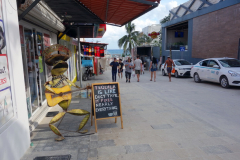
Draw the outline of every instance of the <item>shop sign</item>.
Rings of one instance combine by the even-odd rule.
[[[8,74],[8,69],[7,58],[5,54],[3,55],[2,53],[0,56],[0,90],[10,86],[10,81],[8,76],[9,72]]]
[[[153,39],[158,38],[156,37],[160,34],[154,31],[151,33],[147,35],[149,36]]]

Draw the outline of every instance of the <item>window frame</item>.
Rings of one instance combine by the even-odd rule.
[[[207,67],[214,68],[213,66],[215,65],[211,66],[209,65],[211,61],[215,62],[219,67],[220,68],[221,68],[219,64],[216,60],[209,60],[207,66]]]

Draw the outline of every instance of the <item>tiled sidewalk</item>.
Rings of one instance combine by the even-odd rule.
[[[120,118],[115,125],[114,119],[110,119],[98,121],[98,133],[80,137],[68,137],[63,141],[59,142],[53,141],[57,136],[49,129],[48,124],[51,118],[45,118],[39,126],[34,132],[34,136],[32,137],[33,147],[28,150],[22,160],[32,160],[35,156],[72,154],[72,160],[113,160],[117,159],[122,160],[240,160],[240,143],[235,139],[231,137],[214,127],[184,111],[177,107],[177,105],[162,99],[154,93],[141,87],[141,85],[149,85],[149,88],[155,87],[157,83],[150,84],[144,83],[149,81],[149,73],[146,72],[146,77],[142,75],[141,83],[133,82],[127,84],[124,80],[120,80],[121,95],[123,116],[124,129],[121,129]],[[82,116],[77,116],[67,115],[59,128],[64,129],[76,130],[81,120]],[[91,100],[87,99],[82,99],[74,98],[69,109],[84,109],[90,111]],[[110,81],[110,72],[105,72],[101,80],[93,80],[99,82]],[[96,132],[94,126],[90,127],[90,119],[85,128],[88,129],[90,134]],[[71,133],[65,133],[64,136],[76,136],[79,134]],[[58,107],[53,110],[60,110]]]

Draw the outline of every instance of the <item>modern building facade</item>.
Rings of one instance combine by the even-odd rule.
[[[163,62],[169,54],[171,49],[173,59],[184,58],[192,63],[196,63],[202,59],[216,57],[226,57],[239,58],[240,52],[239,46],[240,44],[240,0],[209,0],[205,1],[201,0],[190,0],[185,3],[171,10],[170,11],[171,16],[169,21],[163,24],[162,25],[162,50]],[[186,51],[180,51],[180,47],[184,47]]]

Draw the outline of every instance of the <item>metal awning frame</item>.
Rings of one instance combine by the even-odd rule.
[[[21,15],[20,14],[18,18],[20,22],[34,7],[41,1],[39,0],[35,0],[26,10],[25,9]]]

